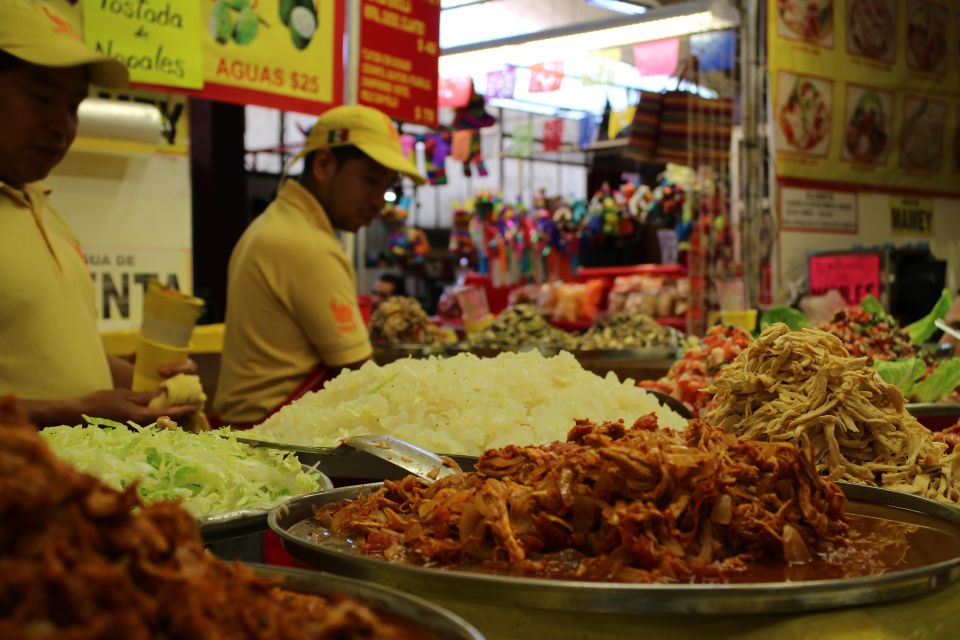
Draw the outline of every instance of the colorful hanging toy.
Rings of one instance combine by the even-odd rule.
[[[409,205],[408,198],[403,198],[399,204],[388,204],[381,212],[380,217],[388,232],[385,259],[392,264],[406,265],[410,263],[421,264],[430,247],[428,240],[423,231],[406,223]]]

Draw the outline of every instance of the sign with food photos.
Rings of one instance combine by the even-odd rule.
[[[949,0],[768,0],[768,51],[771,86],[771,124],[778,177],[857,185],[915,196],[955,195],[960,191],[960,2]]]

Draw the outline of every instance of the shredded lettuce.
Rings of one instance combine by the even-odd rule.
[[[778,306],[770,308],[763,312],[761,319],[761,327],[779,323],[785,323],[793,332],[809,326],[809,320],[803,312],[791,307]]]
[[[906,329],[910,336],[911,341],[916,344],[920,344],[928,340],[937,330],[934,322],[944,319],[949,312],[953,303],[950,293],[947,289],[943,289],[940,297],[932,310],[924,317],[908,325]]]
[[[236,441],[236,435],[211,432],[198,434],[133,425],[128,426],[108,420],[90,418],[88,426],[63,426],[46,428],[40,432],[56,454],[82,471],[96,475],[113,487],[123,489],[139,479],[139,493],[146,503],[166,499],[182,499],[184,507],[197,517],[248,509],[269,508],[290,497],[320,490],[320,475],[305,472],[293,453],[249,446]]]

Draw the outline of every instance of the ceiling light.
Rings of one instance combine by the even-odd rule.
[[[648,10],[647,6],[635,3],[628,0],[586,0],[587,4],[602,9],[630,15],[635,15],[644,13]]]
[[[496,60],[500,64],[528,64],[581,56],[588,52],[615,47],[715,30],[733,28],[739,24],[739,12],[725,0],[698,0],[651,9],[642,14],[619,17],[607,20],[449,48],[442,51],[440,59],[440,77],[464,76],[463,69]]]

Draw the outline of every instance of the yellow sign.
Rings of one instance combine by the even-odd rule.
[[[342,93],[342,69],[340,54],[343,15],[341,1],[319,0],[200,0],[205,28],[202,38],[204,60],[205,96],[233,102],[260,104],[317,113],[316,103],[334,104]]]
[[[895,234],[905,234],[932,237],[932,228],[934,212],[934,200],[929,198],[903,197],[890,197],[891,231]]]
[[[869,185],[930,193],[960,193],[960,49],[960,3],[952,0],[768,0],[768,32],[772,111],[771,115],[776,154],[776,168],[778,177]]]
[[[200,39],[200,13],[196,0],[83,0],[84,37],[88,46],[122,61],[127,65],[133,82],[197,89],[203,86],[203,76]]]

